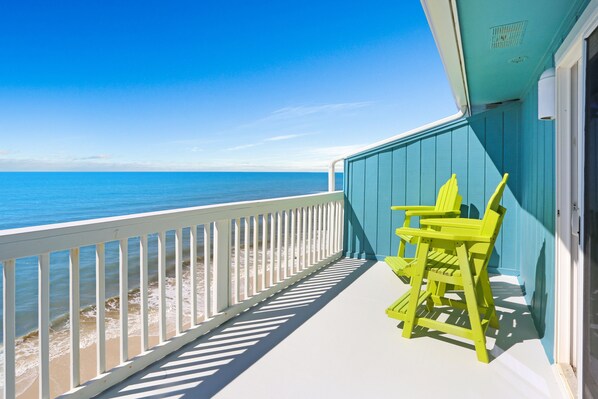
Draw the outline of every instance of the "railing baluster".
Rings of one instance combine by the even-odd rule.
[[[198,311],[197,306],[197,292],[198,288],[197,275],[197,226],[193,224],[190,228],[190,236],[189,240],[190,248],[190,269],[191,291],[191,327],[197,325],[197,315]]]
[[[212,314],[212,306],[211,283],[211,275],[212,277],[211,268],[211,223],[205,223],[203,232],[204,242],[204,320],[207,320]]]
[[[314,248],[313,242],[312,219],[313,217],[312,206],[307,207],[307,213],[308,217],[307,242],[308,247],[307,250],[307,267],[311,266],[313,261],[313,257],[312,252]]]
[[[332,203],[329,203],[326,205],[327,209],[327,234],[326,238],[327,242],[326,249],[326,255],[327,257],[331,255],[332,253],[332,235],[333,225],[332,221],[333,213]]]
[[[3,326],[4,348],[4,379],[3,388],[4,398],[14,398],[16,395],[16,382],[15,367],[6,365],[15,365],[16,360],[15,353],[16,321],[15,316],[15,309],[16,305],[15,296],[16,287],[15,270],[15,260],[12,259],[3,261],[3,311],[4,319]]]
[[[44,399],[49,398],[50,394],[49,345],[49,329],[50,325],[49,312],[49,307],[50,292],[49,279],[50,257],[49,253],[45,253],[38,256],[38,291],[39,295],[38,310],[38,319],[39,355],[39,397]]]
[[[79,266],[80,252],[79,248],[74,248],[70,250],[69,258],[70,290],[69,313],[70,311],[70,364],[71,366],[70,383],[71,390],[80,384],[80,316],[80,309]]]
[[[96,366],[98,375],[103,374],[106,370],[105,331],[105,243],[100,243],[96,245],[96,326],[96,335],[97,339],[96,346]]]
[[[120,318],[120,362],[123,363],[128,360],[128,239],[121,239],[119,242],[119,263],[120,267],[119,272],[120,286],[119,284]]]
[[[302,226],[301,249],[301,270],[303,270],[307,267],[306,250],[307,240],[306,242],[307,228],[307,210],[304,206],[302,209],[301,207],[302,221]]]
[[[339,252],[342,248],[341,247],[343,231],[342,230],[342,219],[341,221],[342,215],[341,206],[340,202],[335,202],[336,208],[336,240],[335,251]]]
[[[250,297],[249,290],[249,260],[250,248],[249,244],[250,222],[250,217],[246,216],[244,219],[244,299],[248,299]]]
[[[183,332],[183,293],[182,270],[182,260],[183,256],[182,251],[182,229],[178,228],[175,232],[175,293],[176,311],[175,316],[176,324],[175,328],[177,336]]]
[[[345,224],[344,201],[341,201],[339,204],[339,235],[339,250],[344,250],[344,228]]]
[[[285,210],[284,213],[284,251],[283,274],[283,280],[286,280],[289,274],[288,272],[289,264],[289,210]]]
[[[318,222],[317,227],[318,231],[317,236],[318,234],[318,239],[317,254],[316,261],[320,261],[322,258],[323,236],[322,231],[323,233],[323,219],[322,215],[323,211],[322,206],[320,203],[318,206]]]
[[[258,257],[258,249],[259,219],[259,215],[254,215],[253,218],[253,295],[255,295],[259,292],[258,289],[258,268],[259,264]]]
[[[214,247],[214,261],[215,267],[214,284],[216,291],[215,301],[216,311],[220,312],[224,310],[229,306],[230,290],[230,229],[231,223],[230,219],[226,219],[215,222],[214,226],[215,230],[214,234],[215,238]]]
[[[290,236],[291,242],[291,252],[290,269],[291,275],[294,275],[296,271],[295,262],[295,242],[297,237],[296,232],[296,209],[291,209],[291,238]]]
[[[269,261],[270,267],[269,282],[269,286],[274,286],[274,279],[275,257],[275,236],[276,220],[276,216],[273,211],[270,215],[270,257]]]
[[[262,262],[261,266],[262,270],[261,285],[261,290],[264,290],[266,286],[266,280],[267,258],[267,248],[268,226],[268,215],[263,213],[262,218]]]
[[[164,232],[158,232],[158,264],[159,308],[159,339],[160,343],[166,341],[167,337],[167,319],[166,296],[166,236]]]
[[[240,219],[235,219],[234,223],[235,227],[234,232],[234,265],[233,272],[235,280],[233,296],[233,304],[241,302],[240,295],[240,264],[239,266],[240,258]]]
[[[283,226],[282,217],[282,210],[277,213],[277,248],[276,257],[277,269],[276,282],[280,282],[282,275],[282,264],[281,251],[282,243],[281,245],[282,239],[282,224]]]
[[[296,273],[300,272],[301,270],[300,257],[301,259],[301,237],[302,229],[301,231],[302,213],[302,209],[298,207],[295,211],[295,220],[296,224],[295,231],[295,263]]]
[[[327,250],[328,242],[328,204],[322,204],[322,240],[322,254],[321,258],[324,259],[327,257],[328,253],[328,248]]]
[[[142,353],[148,350],[149,346],[149,333],[148,304],[148,248],[148,239],[147,235],[142,235],[140,238],[140,271],[139,269],[140,277],[140,305],[141,339],[141,351]]]
[[[333,201],[331,205],[333,210],[332,215],[332,245],[331,243],[332,248],[332,252],[335,253],[337,252],[337,241],[338,215],[337,217],[338,210],[337,203]]]

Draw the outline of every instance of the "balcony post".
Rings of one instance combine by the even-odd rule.
[[[229,306],[230,290],[230,250],[231,230],[230,232],[231,222],[229,219],[216,221],[214,224],[215,229],[214,234],[214,263],[215,267],[214,284],[216,293],[215,298],[215,308],[216,312],[221,312]]]

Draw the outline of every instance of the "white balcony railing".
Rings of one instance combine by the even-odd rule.
[[[264,299],[339,257],[342,249],[343,215],[343,192],[320,194],[181,209],[76,222],[0,231],[0,260],[3,265],[4,398],[15,397],[18,377],[15,368],[17,357],[15,303],[15,270],[18,266],[17,259],[36,256],[38,266],[38,386],[40,399],[60,392],[51,389],[50,253],[68,251],[69,267],[69,322],[67,326],[70,350],[70,388],[65,397],[91,397],[154,362]],[[83,383],[81,376],[80,259],[82,249],[89,251],[91,246],[95,252],[95,331],[94,335],[96,376]],[[128,304],[118,306],[119,364],[107,371],[106,323],[108,311],[106,293],[113,280],[106,280],[106,260],[109,256],[118,259],[118,304]],[[139,246],[139,292],[134,314],[129,315],[132,282],[128,282],[130,249]],[[139,318],[140,353],[129,359],[130,316]],[[149,261],[157,261],[157,306],[149,306],[148,291],[152,282],[148,273]],[[167,278],[167,237],[174,237],[174,280]],[[167,287],[175,289],[173,306],[167,307]],[[157,260],[149,258],[156,251],[148,251],[148,237],[157,247]],[[184,252],[189,258],[189,265],[184,264]],[[149,334],[152,326],[156,336]],[[112,248],[118,255],[108,253]]]

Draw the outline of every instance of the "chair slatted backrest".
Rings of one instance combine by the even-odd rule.
[[[488,264],[506,212],[506,208],[502,207],[500,204],[509,175],[506,172],[488,202],[480,228],[479,234],[491,238],[490,242],[474,244],[469,250],[471,255],[471,259],[475,274],[479,274]]]
[[[456,174],[452,174],[451,178],[440,188],[435,206],[435,210],[438,211],[459,210],[461,205],[462,197],[458,193],[458,184]]]

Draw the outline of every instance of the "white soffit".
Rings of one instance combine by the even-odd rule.
[[[470,108],[468,91],[458,18],[456,5],[453,0],[421,0],[421,2],[437,46],[458,108],[464,113],[469,114]]]

